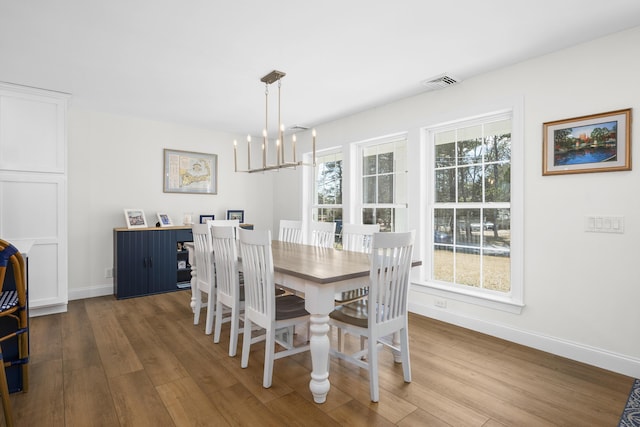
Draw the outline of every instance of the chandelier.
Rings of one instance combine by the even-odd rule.
[[[252,142],[251,135],[247,135],[247,170],[238,170],[237,161],[237,151],[238,145],[237,140],[234,140],[234,168],[235,172],[246,172],[251,173],[272,170],[277,170],[283,168],[294,168],[298,166],[307,165],[300,161],[296,160],[296,136],[294,133],[291,138],[290,149],[291,157],[287,160],[284,132],[285,128],[281,118],[280,103],[281,97],[281,79],[287,74],[283,72],[274,70],[260,79],[265,85],[265,126],[262,133],[262,142],[261,146],[262,158],[261,166],[252,168],[251,164]],[[278,82],[277,117],[278,128],[277,131],[277,137],[273,143],[270,142],[268,130],[269,108],[269,85]],[[312,164],[315,168],[316,162],[316,132],[314,128],[312,131]],[[272,164],[268,164],[269,153],[271,145],[275,145],[276,161]]]

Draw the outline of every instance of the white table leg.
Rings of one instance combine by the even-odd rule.
[[[330,345],[330,341],[328,335],[329,329],[329,315],[311,315],[310,322],[310,330],[311,334],[310,341],[310,349],[312,360],[312,367],[311,380],[309,386],[311,392],[316,403],[325,403],[327,395],[330,389],[328,366],[328,361]]]
[[[191,287],[191,299],[190,306],[194,314],[195,312],[196,304],[197,282],[197,268],[195,260],[195,249],[192,243],[184,244],[188,250],[188,261],[191,267],[191,281],[190,279]]]

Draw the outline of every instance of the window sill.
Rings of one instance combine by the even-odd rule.
[[[412,290],[422,293],[485,307],[516,314],[521,314],[524,304],[522,301],[518,301],[508,296],[496,295],[462,288],[456,289],[433,282],[415,283],[412,283]]]

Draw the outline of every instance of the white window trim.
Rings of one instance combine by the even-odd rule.
[[[420,237],[423,250],[423,267],[419,282],[413,284],[413,289],[418,292],[451,299],[508,312],[519,314],[524,306],[524,137],[524,98],[519,97],[509,101],[504,101],[488,106],[474,108],[474,111],[460,114],[426,126],[421,131],[421,146],[425,150],[421,160],[420,181],[429,185],[421,185],[422,210],[420,227],[423,231]],[[432,223],[433,189],[429,175],[434,164],[431,133],[436,129],[461,122],[493,116],[505,112],[512,113],[511,166],[511,246],[510,250],[511,268],[511,291],[507,293],[480,291],[464,286],[454,287],[441,284],[428,279],[431,275],[431,253],[432,241],[428,238]]]

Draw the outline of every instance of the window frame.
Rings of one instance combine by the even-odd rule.
[[[408,177],[409,158],[408,153],[409,145],[408,136],[407,132],[403,132],[359,142],[353,144],[354,152],[353,158],[351,166],[354,172],[353,178],[354,188],[354,193],[353,202],[351,205],[352,216],[355,220],[353,223],[362,224],[363,209],[401,209],[405,210],[404,227],[393,231],[408,231],[408,217],[409,213],[408,196],[409,192]],[[403,182],[400,184],[405,186],[404,192],[407,202],[380,203],[365,203],[363,200],[364,191],[363,184],[364,175],[363,170],[363,158],[365,149],[375,146],[398,142],[399,141],[404,141],[406,158],[402,160],[405,167],[405,171],[397,171],[394,158],[394,170],[392,174],[395,178],[404,173]],[[399,181],[394,178],[394,183],[393,194],[395,199],[397,188],[395,184]],[[375,176],[380,176],[384,174],[375,174]],[[378,186],[376,186],[376,194],[378,190]]]
[[[524,306],[523,241],[524,172],[523,111],[523,101],[521,98],[499,108],[478,108],[478,114],[461,114],[448,120],[426,126],[421,130],[421,145],[424,152],[421,157],[422,169],[420,185],[424,202],[421,222],[423,255],[423,268],[419,283],[413,287],[416,291],[513,313],[520,313]],[[434,243],[433,228],[435,201],[435,147],[434,134],[443,130],[466,127],[475,124],[493,121],[496,117],[510,115],[512,123],[511,144],[511,195],[510,199],[511,219],[510,272],[511,290],[507,293],[451,284],[446,284],[431,280],[433,269],[433,247]]]
[[[346,170],[346,162],[345,153],[342,147],[333,147],[331,148],[316,151],[316,165],[319,163],[319,159],[323,157],[337,154],[341,154],[342,170],[341,184],[342,194],[342,203],[338,204],[325,205],[316,203],[316,173],[317,167],[311,164],[311,153],[304,154],[305,163],[310,164],[303,175],[303,196],[304,201],[303,214],[303,241],[309,244],[310,234],[310,225],[313,220],[313,210],[319,208],[342,209],[342,220],[344,223],[345,213],[345,183],[348,181],[345,176]],[[336,227],[336,235],[340,230]]]

